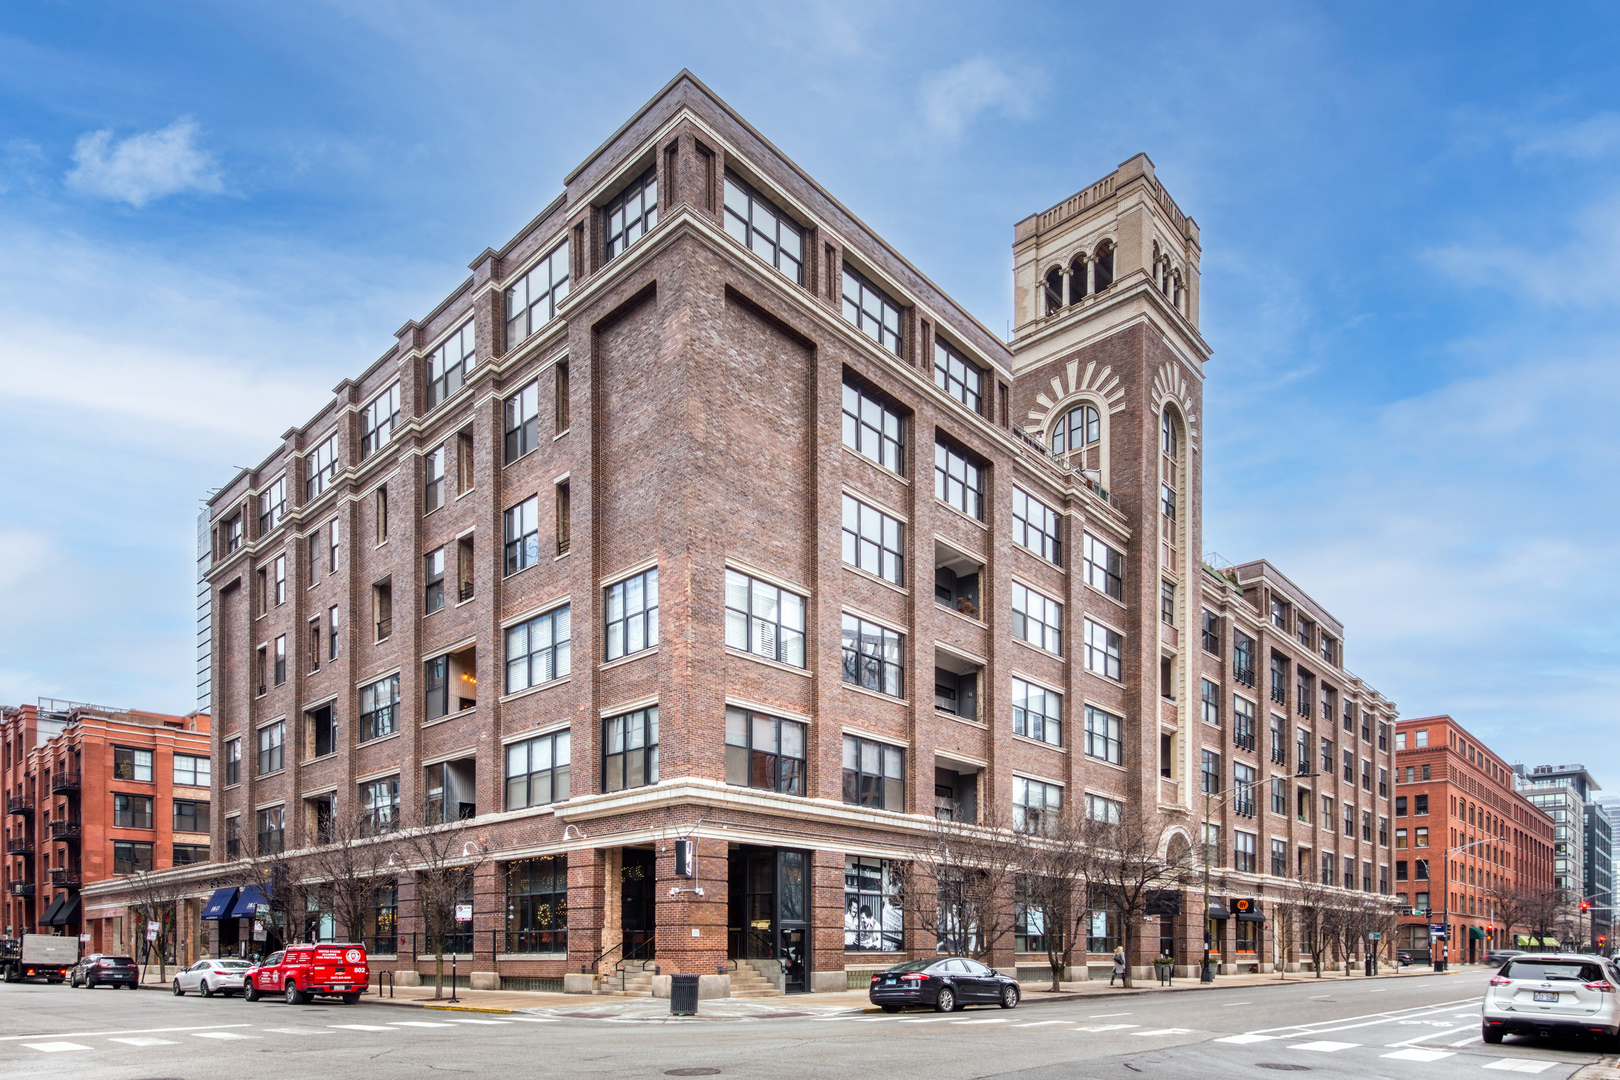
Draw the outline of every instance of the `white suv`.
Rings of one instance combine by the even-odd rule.
[[[1620,971],[1610,959],[1588,954],[1527,954],[1511,957],[1491,980],[1482,1004],[1482,1038],[1485,1043],[1500,1043],[1506,1034],[1537,1036],[1553,1034],[1595,1036],[1607,1041],[1620,1035]]]

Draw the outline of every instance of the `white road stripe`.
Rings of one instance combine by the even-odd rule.
[[[542,1023],[547,1023],[560,1022],[558,1018],[519,1016],[513,1015],[507,1017],[507,1021]]]
[[[1559,1063],[1552,1061],[1542,1061],[1515,1059],[1497,1059],[1485,1064],[1483,1068],[1496,1070],[1521,1072],[1537,1074]]]
[[[328,1027],[341,1029],[380,1032],[385,1032],[398,1033],[396,1028],[391,1027],[370,1025],[354,1024],[335,1024]]]
[[[1016,1027],[1023,1028],[1069,1023],[1069,1021],[1057,1020],[1050,1020],[1048,1021],[1043,1021],[1022,1023],[1013,1025]]]
[[[1465,1026],[1455,1027],[1440,1031],[1427,1033],[1392,1044],[1386,1044],[1388,1048],[1393,1049],[1427,1042],[1431,1040],[1439,1040],[1468,1030],[1478,1030],[1473,1024]]]
[[[1142,1031],[1132,1032],[1134,1037],[1154,1036],[1176,1034],[1184,1034],[1191,1033],[1193,1029],[1167,1028]]]
[[[1140,1026],[1132,1024],[1110,1024],[1106,1025],[1079,1025],[1071,1030],[1078,1032],[1102,1032],[1131,1029]]]
[[[1223,1004],[1221,1007],[1234,1007],[1252,1004],[1248,1001],[1243,1001],[1241,1002],[1236,1002]]]
[[[1271,1041],[1279,1038],[1279,1036],[1252,1034],[1238,1034],[1212,1040],[1223,1043],[1244,1044],[1265,1041]]]
[[[1007,1019],[997,1018],[983,1019],[962,1020],[952,1021],[952,1023],[958,1025],[981,1024],[994,1024],[1007,1023]]]
[[[448,1028],[453,1026],[449,1023],[437,1022],[413,1021],[398,1021],[394,1022],[389,1022],[389,1026],[394,1027],[437,1028]]]
[[[938,1017],[920,1018],[902,1019],[896,1022],[903,1023],[930,1023],[945,1022],[949,1020],[949,1016],[940,1016]]]
[[[1340,1051],[1362,1045],[1349,1043],[1329,1041],[1316,1041],[1312,1042],[1290,1045],[1288,1049],[1330,1053]]]
[[[214,1031],[212,1032],[199,1032],[193,1033],[193,1037],[227,1040],[259,1039],[263,1036],[242,1034],[228,1031]]]
[[[322,1035],[331,1033],[329,1029],[313,1028],[289,1027],[276,1028],[266,1029],[271,1032],[298,1035]]]
[[[1314,1034],[1324,1034],[1385,1023],[1391,1020],[1414,1019],[1424,1016],[1437,1015],[1475,999],[1466,999],[1407,1009],[1395,1010],[1306,1024],[1280,1026],[1268,1029],[1257,1029],[1256,1033],[1275,1033],[1282,1037],[1301,1037]]]
[[[452,1018],[447,1022],[459,1024],[490,1025],[501,1025],[509,1023],[509,1021],[501,1020]]]
[[[46,1053],[50,1053],[83,1050],[90,1050],[87,1046],[70,1042],[44,1042],[42,1043],[23,1043],[25,1047]]]
[[[188,1032],[213,1029],[240,1028],[252,1026],[246,1022],[234,1024],[217,1024],[147,1029],[133,1029],[102,1031],[59,1033],[39,1033],[28,1035],[0,1036],[0,1041],[21,1041],[29,1039],[50,1038],[69,1038],[99,1036],[156,1034],[178,1032]]]
[[[1474,1034],[1464,1039],[1446,1044],[1451,1047],[1461,1047],[1470,1045],[1477,1042],[1482,1042],[1480,1035]]]
[[[1427,1050],[1414,1048],[1409,1048],[1390,1053],[1381,1055],[1382,1058],[1421,1062],[1431,1062],[1454,1056],[1452,1051]]]
[[[1093,1014],[1088,1016],[1087,1019],[1109,1018],[1133,1015],[1131,1012],[1117,1012],[1119,1013],[1101,1014]]]
[[[175,1041],[151,1037],[128,1037],[126,1038],[113,1038],[108,1041],[138,1047],[146,1047],[166,1045],[178,1045]]]

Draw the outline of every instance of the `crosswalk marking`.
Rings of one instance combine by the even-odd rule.
[[[1449,1051],[1427,1050],[1412,1048],[1409,1048],[1381,1055],[1382,1058],[1421,1062],[1431,1062],[1454,1056],[1453,1052]]]
[[[265,1030],[275,1033],[298,1035],[321,1035],[333,1033],[328,1029],[318,1028],[288,1027],[283,1027],[279,1028],[271,1028]]]
[[[415,1021],[395,1021],[389,1022],[389,1026],[394,1027],[435,1028],[445,1028],[453,1026],[449,1023],[437,1022]]]
[[[1315,1041],[1291,1045],[1289,1049],[1328,1053],[1340,1051],[1362,1045],[1349,1043],[1329,1041]]]
[[[256,1039],[262,1038],[262,1036],[241,1034],[228,1031],[216,1031],[212,1032],[192,1032],[193,1037],[223,1040],[233,1040]]]
[[[86,1046],[70,1042],[57,1041],[55,1042],[31,1043],[24,1043],[24,1047],[47,1053],[61,1052],[91,1049]]]
[[[1192,1029],[1170,1028],[1163,1028],[1144,1031],[1137,1031],[1132,1033],[1134,1037],[1154,1036],[1176,1034],[1184,1034],[1191,1033]]]
[[[1051,1020],[1047,1021],[1028,1022],[1013,1025],[1016,1027],[1024,1028],[1068,1023],[1070,1021],[1056,1020]]]
[[[1497,1059],[1483,1064],[1483,1068],[1495,1070],[1511,1071],[1538,1074],[1558,1063],[1551,1061],[1520,1060],[1511,1059]]]
[[[528,1022],[537,1023],[551,1023],[560,1022],[558,1018],[542,1017],[533,1017],[512,1015],[508,1017],[508,1021]]]
[[[333,1028],[353,1030],[379,1032],[397,1032],[396,1028],[383,1026],[356,1024],[337,1024],[328,1026]]]
[[[1079,1025],[1071,1030],[1079,1032],[1087,1032],[1091,1033],[1130,1029],[1140,1026],[1132,1024],[1106,1024],[1104,1025]]]
[[[130,1037],[128,1038],[113,1038],[108,1041],[138,1047],[147,1047],[167,1045],[177,1045],[176,1041],[150,1037]]]
[[[958,1020],[951,1022],[956,1025],[981,1024],[997,1024],[1009,1022],[1005,1019],[1001,1018],[987,1018],[985,1019]]]
[[[1256,1034],[1252,1033],[1243,1033],[1212,1040],[1216,1042],[1238,1044],[1246,1044],[1258,1042],[1276,1040],[1278,1036]]]
[[[509,1021],[503,1020],[478,1019],[466,1018],[450,1018],[447,1022],[458,1024],[489,1025],[503,1025],[509,1023]]]
[[[903,1023],[930,1023],[945,1022],[949,1020],[949,1016],[940,1016],[938,1017],[902,1019],[896,1022]]]

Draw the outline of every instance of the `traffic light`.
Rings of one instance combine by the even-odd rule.
[[[1584,912],[1588,911],[1590,907],[1589,901],[1585,900],[1580,900],[1580,910]]]

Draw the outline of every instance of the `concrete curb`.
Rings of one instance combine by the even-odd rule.
[[[445,1004],[443,999],[399,999],[379,997],[374,994],[362,994],[359,1004],[369,1004],[396,1007],[483,1013],[508,1014],[520,1011],[510,1008],[471,1006]]]

